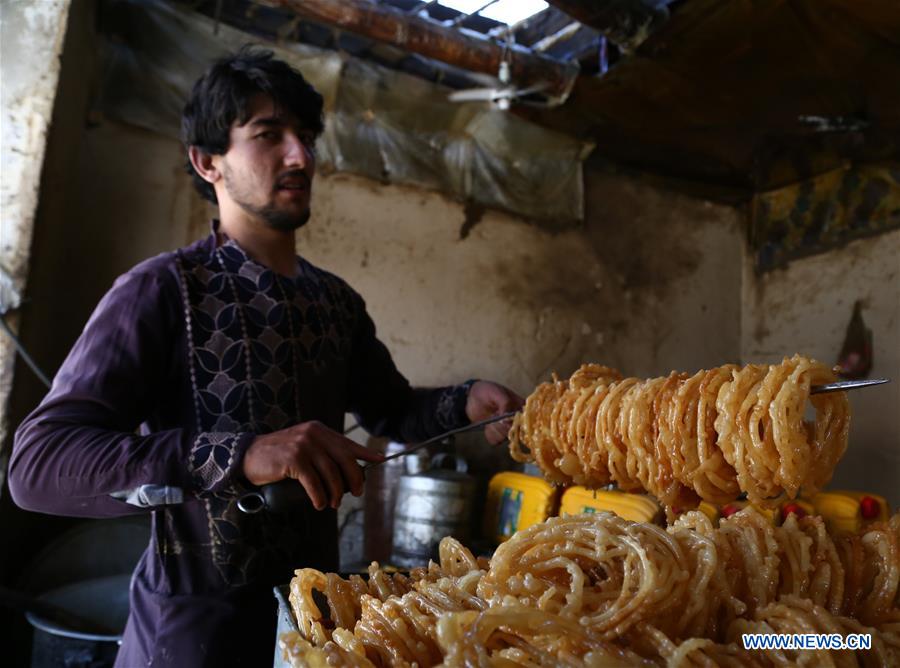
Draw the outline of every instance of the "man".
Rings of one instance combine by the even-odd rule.
[[[11,493],[19,506],[38,511],[94,518],[152,512],[152,539],[131,580],[131,611],[116,666],[263,666],[271,661],[275,616],[270,589],[302,566],[334,570],[337,565],[336,509],[344,492],[362,493],[364,477],[357,461],[378,462],[381,457],[340,434],[345,412],[353,412],[371,433],[411,442],[520,406],[522,399],[500,385],[479,380],[438,389],[412,389],[378,339],[361,297],[340,279],[295,255],[295,230],[307,222],[315,164],[314,141],[322,129],[322,99],[297,72],[267,53],[244,50],[215,64],[196,84],[182,118],[191,174],[201,193],[219,205],[220,217],[207,239],[145,261],[119,278],[97,308],[57,376],[48,396],[17,430],[9,477]],[[289,513],[242,514],[237,499],[257,486],[287,479],[298,481],[310,499]],[[496,426],[486,434],[492,442],[503,438],[504,429]]]

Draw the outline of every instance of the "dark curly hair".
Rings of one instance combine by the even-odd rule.
[[[323,130],[323,98],[305,79],[302,74],[283,61],[275,59],[272,52],[245,46],[235,53],[219,60],[194,84],[190,98],[184,108],[182,116],[182,139],[186,147],[195,146],[208,154],[221,155],[228,151],[230,127],[236,120],[240,123],[248,122],[249,101],[255,94],[264,93],[272,97],[277,106],[287,110],[298,118],[305,128],[313,130],[318,136]],[[198,174],[188,158],[186,168],[198,192],[207,200],[217,203],[214,187]]]

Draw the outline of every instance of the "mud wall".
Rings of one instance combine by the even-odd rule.
[[[663,373],[673,368],[694,368],[739,355],[739,304],[741,247],[738,211],[660,191],[625,177],[589,172],[586,183],[588,219],[583,227],[553,233],[498,212],[473,213],[436,193],[395,186],[384,186],[344,174],[319,180],[314,187],[314,218],[299,234],[299,251],[316,263],[338,272],[364,295],[382,336],[402,368],[416,383],[431,384],[480,376],[500,379],[525,393],[554,371],[567,375],[583,361],[600,361],[636,375]]]
[[[60,57],[65,40],[69,11],[69,0],[47,0],[39,3],[4,3],[0,11],[0,59],[3,63],[3,82],[0,103],[2,142],[2,179],[0,185],[0,266],[4,275],[0,278],[0,310],[9,312],[6,320],[14,331],[18,329],[19,317],[12,309],[17,306],[26,285],[35,214],[37,209],[49,127],[54,109],[60,72]],[[12,386],[16,356],[13,344],[5,334],[0,334],[0,486],[5,476],[5,458],[2,447],[9,421],[7,405]]]

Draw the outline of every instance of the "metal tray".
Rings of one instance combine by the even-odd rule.
[[[279,639],[282,634],[291,631],[297,631],[298,627],[288,600],[289,592],[289,585],[282,585],[273,588],[274,595],[278,603],[277,620],[274,651],[273,668],[290,668],[289,663],[283,659],[281,650],[279,646]]]

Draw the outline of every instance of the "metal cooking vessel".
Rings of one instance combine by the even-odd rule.
[[[427,468],[428,456],[426,452],[418,452],[408,456],[388,461],[381,466],[372,469],[366,474],[364,510],[364,561],[368,563],[374,560],[384,564],[389,560],[392,548],[393,519],[397,493],[401,477],[405,474],[418,474]],[[408,445],[390,441],[387,445],[376,448],[388,456],[404,451]]]
[[[434,468],[450,462],[455,469],[435,468],[416,475],[405,475],[400,477],[394,511],[393,540],[393,550],[390,560],[394,565],[407,568],[426,564],[428,560],[436,558],[440,540],[446,536],[452,536],[462,541],[467,540],[474,488],[474,479],[466,473],[467,467],[465,460],[456,456],[441,454],[431,459]]]

